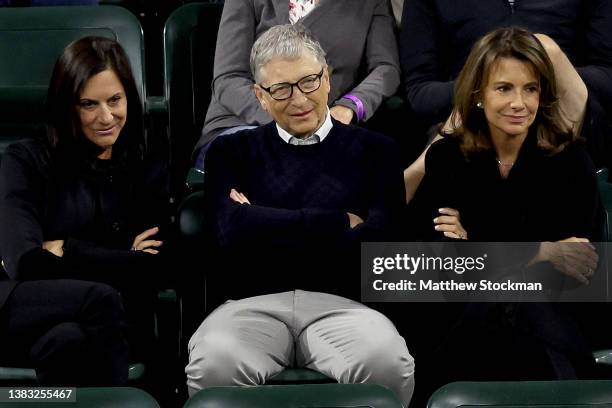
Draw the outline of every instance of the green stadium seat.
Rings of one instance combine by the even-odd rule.
[[[337,383],[334,379],[328,377],[322,373],[312,370],[304,368],[291,368],[283,371],[272,377],[267,381],[266,385],[278,385],[301,384],[314,384]]]
[[[87,35],[96,35],[116,39],[125,48],[132,65],[136,81],[140,88],[141,96],[146,97],[144,77],[143,52],[144,48],[142,30],[135,16],[122,8],[114,6],[59,6],[55,7],[0,8],[0,70],[0,156],[8,144],[26,137],[30,137],[44,132],[44,103],[50,78],[55,61],[67,44],[72,41]]]
[[[612,242],[612,183],[608,182],[609,175],[609,171],[606,167],[597,171],[598,188],[601,198],[602,203],[605,210],[604,235],[604,239],[609,242]]]
[[[0,367],[0,386],[17,385],[27,386],[26,385],[34,386],[37,384],[36,379],[36,373],[34,369],[30,368]],[[129,365],[128,378],[129,382],[141,380],[144,375],[145,369],[144,365],[139,363]]]
[[[185,408],[291,408],[402,408],[402,404],[391,390],[381,386],[370,384],[309,384],[305,385],[271,385],[252,387],[213,387],[205,389],[197,393],[186,403]]]
[[[167,20],[164,29],[164,95],[167,105],[171,167],[173,172],[173,184],[183,186],[188,170],[191,166],[191,153],[200,135],[205,115],[211,96],[211,88],[215,47],[218,28],[223,6],[223,2],[203,2],[183,5],[174,11]]]
[[[551,408],[563,408],[612,407],[612,381],[606,380],[568,380],[566,381],[537,381],[515,382],[456,382],[448,384],[440,388],[430,397],[427,408],[461,408],[476,407],[483,408],[487,407],[512,408],[534,407]]]

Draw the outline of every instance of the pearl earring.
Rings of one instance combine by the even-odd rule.
[[[483,107],[483,106],[482,102],[478,101],[476,105],[477,107],[482,109]]]

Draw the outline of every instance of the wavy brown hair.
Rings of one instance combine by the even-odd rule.
[[[529,31],[516,27],[496,29],[482,37],[473,47],[454,86],[454,109],[451,115],[451,126],[453,130],[447,136],[460,138],[462,151],[467,154],[492,148],[487,119],[483,109],[477,107],[477,103],[482,99],[482,92],[487,84],[491,67],[500,58],[513,58],[529,63],[539,78],[540,88],[539,107],[533,124],[536,128],[538,146],[553,154],[558,152],[577,139],[576,135],[564,124],[559,104],[554,67],[545,49],[538,39]]]

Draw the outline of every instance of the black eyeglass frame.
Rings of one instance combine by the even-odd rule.
[[[265,87],[260,84],[258,84],[260,88],[264,90],[274,99],[278,101],[289,99],[293,94],[294,87],[296,87],[304,94],[309,94],[316,91],[320,88],[322,81],[321,79],[323,75],[325,67],[322,67],[320,72],[318,74],[314,74],[308,75],[304,77],[293,83],[285,82],[273,84],[269,87]],[[315,77],[319,82],[318,86],[314,89],[309,91],[305,91],[300,87],[299,83],[306,79],[311,77]],[[274,87],[281,86],[281,85],[290,87],[290,92],[288,96],[283,98],[275,98],[270,90]]]

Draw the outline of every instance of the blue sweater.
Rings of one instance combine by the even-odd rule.
[[[221,137],[213,142],[206,160],[206,212],[211,241],[221,250],[217,259],[226,275],[234,285],[223,289],[225,294],[247,296],[297,288],[332,292],[356,297],[359,286],[358,253],[360,241],[394,240],[398,229],[405,195],[401,166],[394,143],[384,136],[335,122],[328,136],[319,144],[304,146],[289,145],[279,137],[274,121],[259,128]],[[251,205],[241,205],[231,200],[228,193],[233,188],[246,195]],[[365,222],[351,230],[347,211],[360,216]],[[221,275],[213,270],[211,278]]]

